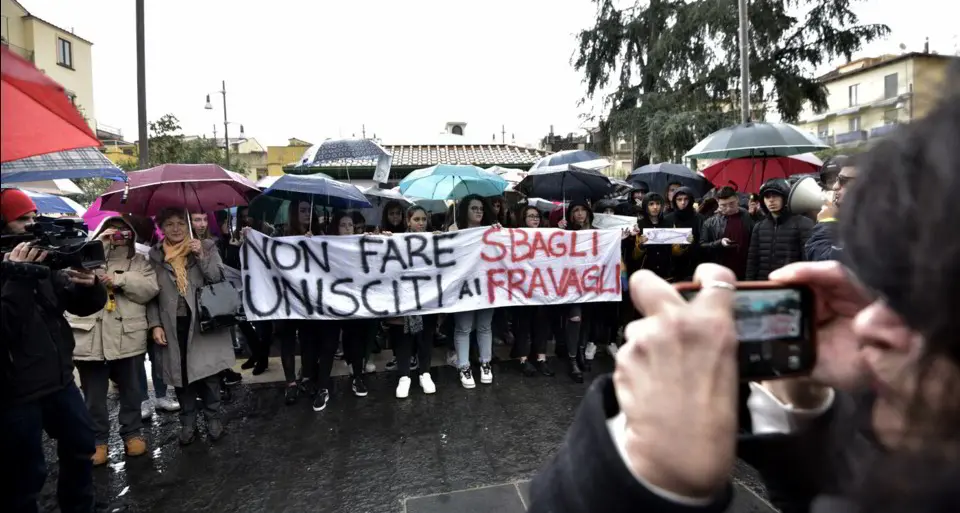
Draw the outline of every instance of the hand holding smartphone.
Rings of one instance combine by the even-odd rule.
[[[803,286],[787,286],[774,282],[737,282],[734,303],[734,311],[739,343],[738,359],[740,379],[744,381],[761,381],[808,375],[814,368],[817,356],[815,335],[814,298],[812,290]],[[695,283],[679,283],[674,286],[688,301],[697,295],[700,287]]]

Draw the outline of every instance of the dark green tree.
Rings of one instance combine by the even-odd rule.
[[[592,0],[598,5],[595,25],[578,35],[579,46],[572,64],[583,73],[587,100],[612,88],[613,92],[604,97],[604,107],[609,109],[599,137],[622,136],[637,141],[634,158],[638,165],[655,161],[679,161],[683,153],[711,132],[738,122],[740,77],[737,0],[650,0],[621,8],[622,0]],[[762,120],[766,105],[774,106],[785,122],[796,122],[806,101],[816,109],[827,108],[826,89],[813,77],[814,68],[842,55],[848,58],[864,44],[890,33],[885,25],[862,25],[849,7],[854,0],[753,0],[750,4],[750,64],[753,119]]]

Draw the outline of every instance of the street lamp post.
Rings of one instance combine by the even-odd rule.
[[[750,108],[750,99],[749,42],[749,24],[748,13],[749,5],[748,0],[738,0],[740,58],[741,72],[741,122],[746,123],[751,121]]]
[[[222,90],[215,92],[222,95],[223,99],[224,130],[225,148],[225,167],[229,169],[230,165],[228,128],[227,105],[225,79],[222,83]],[[205,107],[206,111],[214,109],[211,103],[210,94],[207,94]]]

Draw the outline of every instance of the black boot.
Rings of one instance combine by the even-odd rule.
[[[576,358],[576,362],[579,367],[582,371],[590,371],[592,366],[591,361],[585,358],[585,346],[581,345],[578,348]]]
[[[252,373],[255,377],[262,374],[268,369],[268,360],[265,358],[256,360]]]
[[[246,370],[248,370],[254,368],[259,361],[257,358],[252,356],[248,359],[241,365],[241,369]]]
[[[584,383],[583,373],[576,359],[571,359],[568,361],[569,367],[569,374],[571,378],[574,382],[579,383]]]

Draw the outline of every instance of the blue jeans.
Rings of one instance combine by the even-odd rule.
[[[90,416],[79,390],[71,381],[62,390],[27,403],[4,407],[0,412],[0,454],[4,454],[6,473],[1,481],[0,511],[15,513],[38,512],[37,500],[45,482],[47,474],[42,435],[44,431],[57,442],[59,469],[57,494],[60,510],[64,513],[88,513],[94,510],[94,489],[92,477],[92,458],[95,448],[95,436]]]
[[[476,328],[477,340],[481,363],[489,363],[492,359],[492,322],[494,309],[483,309],[480,310],[454,313],[455,321],[454,342],[458,357],[458,367],[463,368],[470,366],[470,333]]]
[[[167,396],[167,386],[163,380],[162,368],[156,344],[150,339],[147,345],[148,354],[151,364],[151,373],[155,391],[155,397],[159,399]],[[148,388],[148,383],[146,377],[145,363],[144,356],[142,355],[137,358],[140,358],[138,375],[144,401],[149,399]]]

